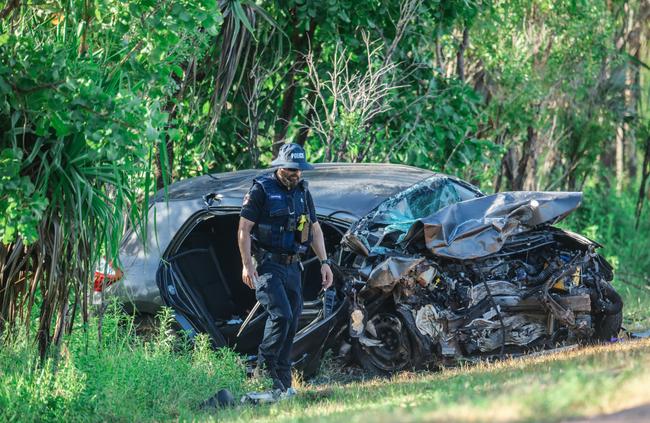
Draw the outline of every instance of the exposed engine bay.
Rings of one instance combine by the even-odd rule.
[[[350,307],[347,348],[363,367],[377,373],[389,373],[403,369],[454,365],[460,361],[523,354],[531,351],[596,340],[606,340],[617,335],[622,321],[622,300],[610,283],[613,278],[612,267],[595,251],[600,245],[579,235],[549,225],[565,216],[580,204],[580,193],[504,193],[456,203],[425,216],[415,216],[412,207],[405,220],[404,204],[409,205],[407,196],[384,205],[350,229],[343,238],[338,269]],[[444,194],[444,187],[435,186],[436,195]],[[413,198],[420,201],[423,195],[421,189]],[[396,217],[394,211],[400,202],[400,215]]]

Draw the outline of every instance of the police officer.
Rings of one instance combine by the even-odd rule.
[[[273,382],[273,388],[286,392],[291,388],[291,348],[302,308],[301,266],[300,257],[311,246],[321,263],[322,286],[325,290],[331,286],[333,277],[325,247],[323,233],[316,216],[312,198],[306,181],[301,179],[302,170],[314,169],[306,160],[304,149],[298,144],[289,143],[282,146],[276,159],[271,163],[275,170],[255,179],[252,187],[245,197],[241,211],[238,232],[238,242],[243,265],[242,276],[243,282],[252,289],[256,289],[256,297],[268,313],[263,339],[259,347],[257,373],[264,372]],[[256,270],[251,251],[251,238],[255,241],[255,256],[258,266]]]

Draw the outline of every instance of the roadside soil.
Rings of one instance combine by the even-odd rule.
[[[601,423],[599,422],[607,423],[629,423],[650,422],[650,403],[642,406],[635,407],[611,414],[605,414],[592,417],[587,419],[571,420],[567,420],[566,423]]]

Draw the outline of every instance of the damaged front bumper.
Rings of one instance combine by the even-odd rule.
[[[579,206],[580,193],[506,193],[453,204],[434,214],[408,222],[387,221],[381,207],[350,230],[343,239],[344,246],[353,253],[347,265],[353,271],[348,279],[348,291],[351,302],[349,336],[357,360],[366,368],[383,374],[408,368],[454,365],[460,361],[527,353],[534,349],[553,348],[560,345],[616,336],[620,326],[623,305],[620,297],[609,283],[613,277],[611,266],[595,250],[598,245],[578,235],[549,226]]]

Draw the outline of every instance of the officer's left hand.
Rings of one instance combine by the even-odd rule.
[[[322,266],[321,264],[322,285],[323,289],[327,289],[332,285],[333,281],[333,274],[329,264],[323,264]]]

